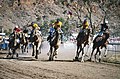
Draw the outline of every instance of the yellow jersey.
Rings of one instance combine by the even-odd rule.
[[[88,21],[87,23],[86,21],[84,25],[83,23],[83,28],[84,26],[87,30],[89,26],[89,25]]]

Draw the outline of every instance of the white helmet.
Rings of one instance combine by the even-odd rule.
[[[108,24],[108,22],[109,21],[105,20],[105,23]]]
[[[18,28],[17,24],[15,27],[16,28]]]

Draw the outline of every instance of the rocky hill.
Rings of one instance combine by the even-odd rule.
[[[44,22],[50,23],[52,19],[53,20],[56,20],[54,19],[60,18],[64,19],[64,22],[63,25],[68,19],[70,24],[71,23],[79,23],[79,17],[82,22],[86,17],[87,17],[89,13],[88,8],[92,6],[92,10],[91,15],[92,24],[95,28],[100,26],[99,25],[101,22],[102,24],[105,15],[104,12],[99,6],[100,3],[96,2],[90,2],[90,5],[85,5],[84,2],[86,0],[0,0],[0,26],[4,26],[2,27],[6,30],[13,29],[16,25],[20,25],[18,26],[22,27],[26,25],[31,23],[32,22],[36,22],[43,26]],[[112,29],[116,29],[118,30],[119,25],[120,27],[120,4],[119,0],[115,0],[114,4],[110,4],[110,6],[106,8],[107,12],[107,19],[109,22],[110,28]],[[68,18],[68,14],[69,10],[72,14],[72,17],[69,19]],[[115,30],[114,32],[119,32]],[[114,5],[118,4],[117,5],[117,6]],[[77,8],[76,6],[77,3]],[[94,1],[96,0],[92,0]],[[75,24],[74,26],[76,26]]]

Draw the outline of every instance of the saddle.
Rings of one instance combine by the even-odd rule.
[[[89,30],[87,29],[82,29],[79,33],[76,39],[76,40],[80,38],[84,38],[85,36],[89,34]]]
[[[104,34],[102,35],[97,35],[93,41],[93,43],[101,41],[104,39],[105,39],[105,35]]]
[[[93,42],[94,43],[100,41],[102,41],[103,37],[102,39],[102,36],[97,36]]]

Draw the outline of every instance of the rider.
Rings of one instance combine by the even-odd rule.
[[[76,39],[78,39],[81,34],[82,34],[83,37],[85,32],[86,35],[88,28],[89,30],[89,24],[87,20],[88,19],[85,19],[82,24],[82,27]]]
[[[58,18],[55,23],[53,25],[55,30],[59,30],[57,31],[62,32],[61,28],[62,24],[62,23]]]
[[[19,34],[21,32],[21,28],[20,30],[19,26],[16,25],[13,30],[13,31],[10,35],[10,37],[14,35],[15,33]]]
[[[63,32],[61,28],[62,24],[62,23],[58,18],[54,24],[53,23],[55,31],[58,31],[61,35],[61,43],[63,43]]]
[[[108,22],[106,19],[105,21],[102,25],[101,23],[101,28],[99,33],[98,34],[95,38],[93,42],[100,40],[102,40],[102,38],[104,38],[103,32],[104,34],[108,29],[108,24],[107,26]],[[102,37],[100,38],[97,40],[96,41],[97,37]]]
[[[30,41],[32,41],[32,37],[34,32],[37,30],[38,30],[41,36],[41,32],[39,30],[40,30],[40,28],[37,23],[32,23],[34,22],[31,23],[32,29],[30,36]]]
[[[52,27],[51,27],[49,32],[50,34],[47,39],[48,41],[50,36],[53,37],[54,32],[57,31],[61,34],[61,43],[63,43],[63,31],[61,29],[62,23],[58,18],[55,23],[52,24]]]
[[[88,19],[85,19],[82,25],[83,27],[82,26],[82,31],[89,29],[88,26],[89,28],[89,24],[87,20]]]
[[[13,34],[12,32],[9,36],[9,40],[10,42],[14,39],[15,35],[14,37],[15,33],[17,36],[16,35],[17,40],[16,40],[18,45],[19,41],[20,43],[20,38],[21,28],[20,30],[19,26],[16,25],[13,30]]]
[[[102,36],[104,32],[106,32],[107,29],[108,31],[108,24],[107,26],[108,22],[109,21],[105,20],[105,23],[101,24],[101,29],[98,35]]]
[[[21,32],[21,28],[20,30],[19,26],[16,25],[14,29],[13,28],[13,32],[20,33]]]

